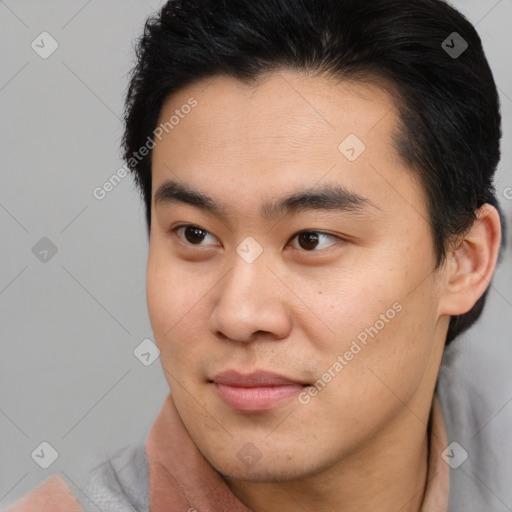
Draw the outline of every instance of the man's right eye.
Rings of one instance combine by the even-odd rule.
[[[183,224],[174,228],[172,231],[176,232],[181,241],[186,240],[185,244],[190,245],[195,245],[200,246],[201,242],[205,240],[207,236],[214,238],[209,232],[195,225],[189,224]],[[180,236],[180,230],[183,233]],[[204,245],[209,245],[207,244],[201,244]]]

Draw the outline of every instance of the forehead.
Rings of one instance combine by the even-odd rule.
[[[234,78],[218,76],[197,82],[180,90],[168,98],[161,109],[158,124],[168,128],[153,150],[153,193],[167,179],[181,180],[197,190],[207,187],[212,196],[248,204],[265,197],[272,197],[280,191],[290,191],[299,187],[312,187],[327,177],[359,195],[369,197],[375,204],[388,202],[406,194],[409,203],[421,203],[422,198],[410,169],[405,168],[397,153],[393,138],[399,127],[399,121],[391,90],[383,83],[350,82],[285,70],[269,74],[255,85],[247,85]],[[183,107],[192,101],[197,103],[193,109]],[[170,127],[168,121],[174,116],[174,123]]]
[[[164,124],[193,97],[197,100],[197,106],[171,130],[170,138],[179,141],[189,136],[195,136],[198,149],[214,145],[217,154],[220,150],[234,152],[244,144],[248,152],[247,157],[255,153],[261,158],[291,158],[304,147],[310,157],[317,147],[320,154],[325,157],[325,144],[318,146],[318,140],[327,138],[341,141],[351,132],[366,141],[375,129],[373,144],[384,136],[386,143],[391,143],[390,136],[399,124],[392,96],[386,89],[389,84],[341,81],[321,76],[311,76],[295,71],[283,70],[267,74],[254,85],[248,85],[232,77],[217,76],[197,82],[173,94],[165,101],[160,113],[158,124]],[[261,152],[267,146],[278,152],[270,155]]]

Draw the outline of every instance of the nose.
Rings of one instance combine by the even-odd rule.
[[[235,254],[233,266],[216,289],[212,312],[209,319],[209,327],[214,334],[234,341],[249,342],[261,337],[267,337],[273,339],[282,339],[287,337],[291,328],[290,314],[286,303],[287,289],[271,269],[266,258],[262,255],[254,262],[248,263]]]

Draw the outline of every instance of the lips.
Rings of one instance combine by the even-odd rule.
[[[243,374],[234,370],[229,370],[216,375],[210,382],[218,395],[226,405],[238,412],[247,413],[256,413],[277,408],[290,398],[301,392],[308,383],[270,372],[258,371],[248,374]]]

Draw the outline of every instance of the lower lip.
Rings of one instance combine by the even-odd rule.
[[[278,407],[282,401],[294,396],[301,392],[305,387],[299,384],[259,387],[238,387],[215,383],[213,383],[216,390],[222,400],[231,408],[239,412],[260,412]]]

